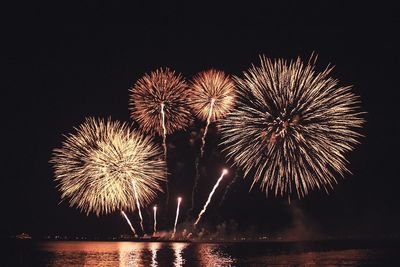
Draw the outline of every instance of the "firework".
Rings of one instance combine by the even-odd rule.
[[[161,119],[162,117],[161,123],[163,131],[163,139],[164,157],[165,161],[167,157],[167,148],[166,141],[167,131],[165,121],[165,113],[164,108],[165,110],[165,104],[163,103],[161,103]]]
[[[182,76],[167,68],[157,70],[145,75],[135,83],[135,84],[130,90],[130,97],[129,106],[132,119],[139,123],[139,127],[145,132],[163,137],[164,158],[166,161],[167,155],[167,147],[166,140],[167,134],[171,134],[175,131],[183,129],[191,122],[191,116],[188,104],[190,89]],[[167,204],[169,200],[169,187],[166,183]]]
[[[199,214],[197,219],[194,224],[194,226],[196,226],[200,220],[202,216],[205,212],[208,206],[215,191],[219,185],[225,174],[229,173],[228,172],[225,168],[217,181],[209,195],[209,196],[203,208]]]
[[[134,193],[136,204],[137,210],[138,208],[138,212],[140,219],[140,223],[142,231],[144,232],[143,221],[143,219],[140,206],[139,200],[136,188],[136,187],[135,183],[136,184],[134,180],[132,180],[132,185]]]
[[[328,67],[320,73],[315,70],[316,57],[312,56],[306,64],[299,59],[292,61],[288,61],[281,59],[273,60],[261,56],[261,66],[252,66],[248,71],[244,72],[244,78],[235,78],[238,90],[237,108],[225,119],[221,120],[220,127],[222,135],[222,143],[229,159],[244,170],[245,175],[254,177],[252,187],[259,181],[261,189],[266,192],[270,191],[277,195],[289,195],[296,194],[299,198],[307,195],[311,189],[323,189],[327,191],[336,182],[335,173],[339,173],[342,177],[347,171],[345,153],[351,151],[361,135],[357,131],[362,125],[364,121],[361,117],[363,113],[359,111],[359,97],[352,93],[351,86],[338,86],[338,80],[328,77],[334,67]]]
[[[160,183],[165,181],[165,162],[162,158],[162,151],[158,145],[154,144],[150,138],[142,136],[136,132],[131,130],[127,124],[116,121],[88,118],[83,124],[76,129],[76,133],[68,135],[61,148],[55,149],[51,161],[54,165],[55,177],[62,199],[69,199],[70,206],[74,206],[87,214],[92,212],[98,215],[110,213],[119,210],[132,211],[140,206],[148,203],[154,199],[157,193],[161,191]],[[132,199],[137,199],[136,206]],[[133,183],[136,190],[132,190]]]
[[[202,157],[204,153],[205,139],[209,126],[211,122],[224,117],[234,106],[236,96],[235,85],[231,78],[222,71],[212,70],[208,70],[200,73],[196,75],[191,83],[192,92],[191,90],[190,100],[191,108],[199,119],[206,121],[205,129],[202,137],[201,156]]]
[[[214,70],[210,70],[201,72],[194,77],[191,83],[191,88],[190,103],[193,111],[199,119],[206,121],[206,125],[201,139],[202,143],[200,150],[200,156],[196,157],[195,164],[196,172],[195,179],[192,191],[192,205],[190,211],[192,211],[194,207],[195,194],[200,176],[199,169],[199,163],[201,158],[203,157],[205,144],[209,126],[211,122],[223,118],[234,107],[236,96],[236,92],[235,85],[232,79],[222,71]]]
[[[177,207],[175,220],[173,233],[172,238],[174,238],[176,232],[176,228],[179,215],[180,204],[182,199],[181,197],[178,197],[178,202]]]
[[[154,233],[153,233],[154,235],[157,231],[157,206],[155,206],[153,207],[154,215]]]
[[[190,111],[187,103],[189,98],[190,89],[182,76],[167,68],[157,70],[145,75],[135,83],[135,84],[130,90],[130,110],[132,119],[138,122],[141,129],[148,133],[165,137],[166,135],[185,128],[191,121]]]
[[[121,211],[121,213],[126,220],[132,231],[135,237],[136,235],[137,237],[136,232],[129,219],[124,211]]]

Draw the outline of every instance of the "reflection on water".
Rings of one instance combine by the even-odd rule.
[[[157,257],[157,251],[161,248],[160,243],[150,243],[149,245],[151,252],[152,255],[151,260],[151,267],[155,267],[158,266]]]
[[[203,266],[234,266],[235,260],[231,256],[222,251],[223,247],[221,245],[217,244],[200,244],[199,247],[198,252],[202,267]]]
[[[174,243],[173,242],[172,247],[174,251],[175,258],[174,262],[174,266],[177,267],[183,266],[183,265],[185,261],[183,258],[183,254],[182,256],[183,250],[189,245],[186,243]]]
[[[348,248],[342,244],[335,247],[331,245],[319,245],[310,247],[305,245],[257,243],[219,244],[191,243],[127,242],[92,242],[58,241],[41,243],[38,250],[32,251],[40,261],[41,266],[124,266],[180,266],[313,266],[361,266],[365,265],[374,266],[383,266],[389,264],[399,263],[399,252],[398,247],[380,248],[362,248],[358,249]],[[35,265],[28,262],[30,258],[26,256],[27,266]]]
[[[186,243],[166,243],[150,242],[146,243],[136,242],[90,242],[60,241],[58,242],[47,242],[40,245],[40,250],[48,253],[48,260],[46,265],[55,267],[62,266],[118,266],[122,267],[129,266],[164,266],[158,260],[158,251],[162,249],[166,252],[163,258],[162,262],[166,262],[173,263],[174,266],[183,266],[185,262],[183,255],[183,251],[189,245]]]
[[[119,265],[120,267],[129,266],[144,266],[143,260],[142,258],[143,250],[147,249],[144,245],[144,243],[142,243],[118,242]]]

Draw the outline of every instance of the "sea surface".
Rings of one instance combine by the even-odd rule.
[[[258,242],[236,243],[196,243],[174,242],[138,242],[60,241],[36,242],[22,241],[13,241],[1,250],[6,253],[0,266],[113,266],[244,266],[400,266],[400,251],[399,242],[389,241],[337,241],[291,242]]]

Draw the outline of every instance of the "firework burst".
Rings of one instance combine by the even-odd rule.
[[[222,144],[229,158],[245,171],[245,175],[254,177],[253,184],[260,182],[261,189],[267,192],[271,191],[276,195],[295,195],[302,197],[308,194],[311,189],[323,189],[328,191],[337,181],[335,176],[336,172],[342,176],[347,172],[345,154],[352,150],[361,135],[356,131],[361,128],[364,121],[361,117],[363,113],[359,111],[359,97],[352,93],[351,86],[338,86],[338,80],[328,77],[334,67],[328,67],[323,71],[318,73],[315,69],[316,57],[311,57],[308,63],[303,63],[299,58],[293,62],[280,59],[273,60],[261,56],[261,66],[252,66],[248,71],[244,72],[244,78],[235,78],[238,89],[237,108],[221,121],[220,128],[222,135]]]
[[[187,127],[191,120],[191,114],[188,106],[188,102],[190,90],[184,78],[179,74],[166,68],[157,70],[145,75],[135,83],[135,84],[130,90],[130,110],[132,119],[138,122],[140,128],[146,132],[154,135],[165,136],[174,132],[174,131],[181,130]]]
[[[51,162],[54,166],[55,177],[62,199],[69,199],[70,206],[74,206],[87,214],[92,212],[98,215],[110,213],[117,210],[132,211],[137,208],[135,202],[144,205],[152,201],[161,189],[160,183],[165,180],[165,162],[162,158],[162,151],[159,146],[155,145],[150,138],[142,136],[136,132],[131,130],[127,124],[116,121],[89,118],[76,129],[76,133],[68,135],[61,148],[54,149],[53,156]]]
[[[201,158],[204,152],[205,139],[210,123],[221,118],[225,117],[228,112],[233,108],[236,96],[235,85],[232,79],[222,71],[212,70],[207,70],[196,75],[191,83],[192,92],[191,90],[190,100],[191,108],[198,118],[206,121],[206,125],[202,139]]]

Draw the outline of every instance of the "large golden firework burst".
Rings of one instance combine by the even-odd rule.
[[[336,173],[342,176],[347,172],[345,154],[353,149],[354,145],[358,143],[360,135],[357,131],[363,124],[362,114],[359,110],[360,100],[351,90],[351,86],[338,86],[338,80],[329,77],[333,67],[327,67],[323,72],[316,72],[315,67],[316,57],[312,56],[306,64],[299,59],[292,61],[288,61],[281,59],[274,60],[261,56],[261,65],[252,67],[244,73],[244,78],[235,78],[238,89],[237,108],[221,121],[220,128],[222,135],[222,144],[229,158],[237,165],[244,169],[245,175],[253,177],[254,183],[260,182],[262,190],[272,192],[276,195],[295,195],[302,197],[308,194],[311,189],[329,189],[337,182]]]
[[[166,164],[160,147],[153,143],[151,139],[131,130],[127,124],[116,121],[91,118],[87,118],[85,122],[76,129],[76,133],[67,135],[62,147],[54,149],[53,155],[50,161],[54,166],[55,177],[62,199],[69,199],[70,206],[74,206],[86,213],[105,214],[120,210],[132,211],[136,208],[134,188],[137,192],[137,198],[141,206],[153,200],[161,189],[160,183],[164,181]]]

